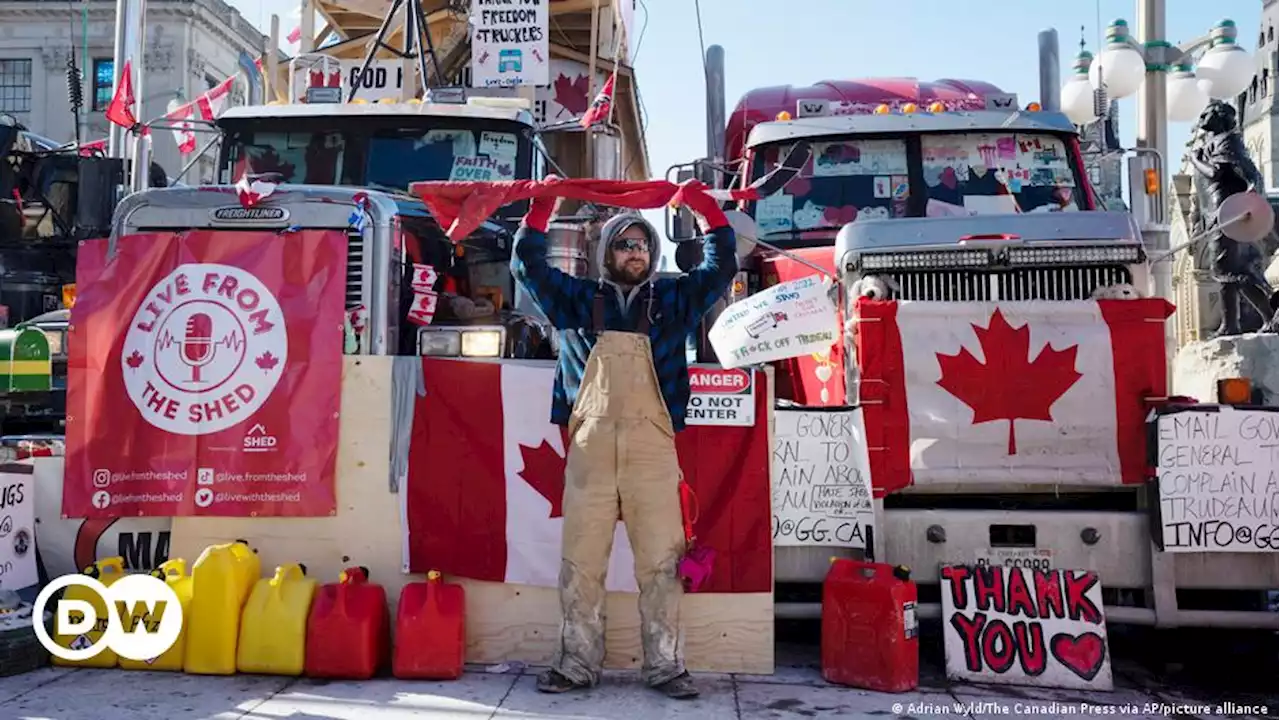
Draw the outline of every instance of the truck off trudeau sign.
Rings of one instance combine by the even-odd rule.
[[[692,425],[750,426],[755,424],[754,386],[752,375],[749,371],[693,367],[689,369],[689,377],[691,394],[687,409],[686,423]]]

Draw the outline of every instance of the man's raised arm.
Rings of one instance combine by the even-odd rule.
[[[701,240],[703,259],[699,265],[676,280],[678,291],[690,320],[696,322],[722,297],[731,284],[738,270],[736,236],[725,214],[714,199],[702,192],[685,194],[684,204],[696,215],[705,234]]]
[[[531,200],[530,208],[516,234],[510,267],[512,275],[530,294],[554,327],[558,329],[582,328],[589,325],[591,306],[596,286],[588,280],[572,276],[550,265],[547,259],[547,229],[555,204],[554,198],[538,197]]]

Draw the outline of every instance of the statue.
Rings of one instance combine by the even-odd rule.
[[[1264,192],[1264,180],[1248,154],[1238,127],[1235,108],[1225,103],[1214,100],[1203,112],[1197,123],[1190,161],[1197,174],[1195,180],[1205,205],[1199,214],[1200,232],[1210,232],[1212,268],[1215,278],[1221,285],[1222,321],[1214,337],[1241,335],[1241,299],[1246,300],[1264,321],[1259,332],[1276,333],[1276,295],[1263,275],[1261,253],[1255,245],[1230,238],[1218,228],[1218,210],[1225,199],[1235,194],[1248,191]]]

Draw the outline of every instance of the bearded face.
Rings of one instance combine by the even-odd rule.
[[[625,285],[637,285],[648,276],[651,262],[651,253],[647,233],[637,224],[625,229],[611,241],[607,257],[606,268],[612,280]]]

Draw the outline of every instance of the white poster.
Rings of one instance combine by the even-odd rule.
[[[363,73],[359,72],[363,64],[363,59],[331,59],[325,63],[331,67],[336,62],[340,68],[344,87],[343,98],[344,103],[351,87],[358,88],[355,97],[373,103],[388,97],[399,101],[405,80],[405,74],[402,62],[398,59],[374,59]],[[294,78],[294,90],[299,101],[305,101],[306,89],[309,85],[309,72],[321,73],[323,66],[317,65],[310,68],[299,66]]]
[[[754,426],[756,420],[753,372],[748,370],[728,370],[716,368],[689,367],[689,375],[691,392],[686,412],[687,425]]]
[[[776,285],[731,305],[717,318],[708,336],[723,367],[734,368],[825,352],[840,339],[835,303],[828,297],[829,280],[814,275]]]
[[[1156,451],[1159,497],[1159,512],[1164,552],[1274,552],[1278,551],[1277,416],[1276,409],[1235,409],[1228,406],[1208,409],[1190,409],[1161,414],[1156,419]]]
[[[1113,685],[1100,579],[1095,572],[1082,570],[1033,570],[1023,567],[958,565],[940,568],[946,676],[950,679],[996,684],[1008,684],[1110,691]]]
[[[525,85],[542,87],[550,84],[549,19],[548,7],[550,0],[471,0],[472,83],[473,87],[511,87]]]
[[[832,546],[863,549],[868,547],[874,519],[869,464],[862,410],[844,409],[833,411],[779,409],[774,412],[775,426],[772,472],[773,546]]]
[[[20,590],[38,583],[38,573],[35,545],[35,504],[31,465],[14,463],[0,466],[0,590]]]

